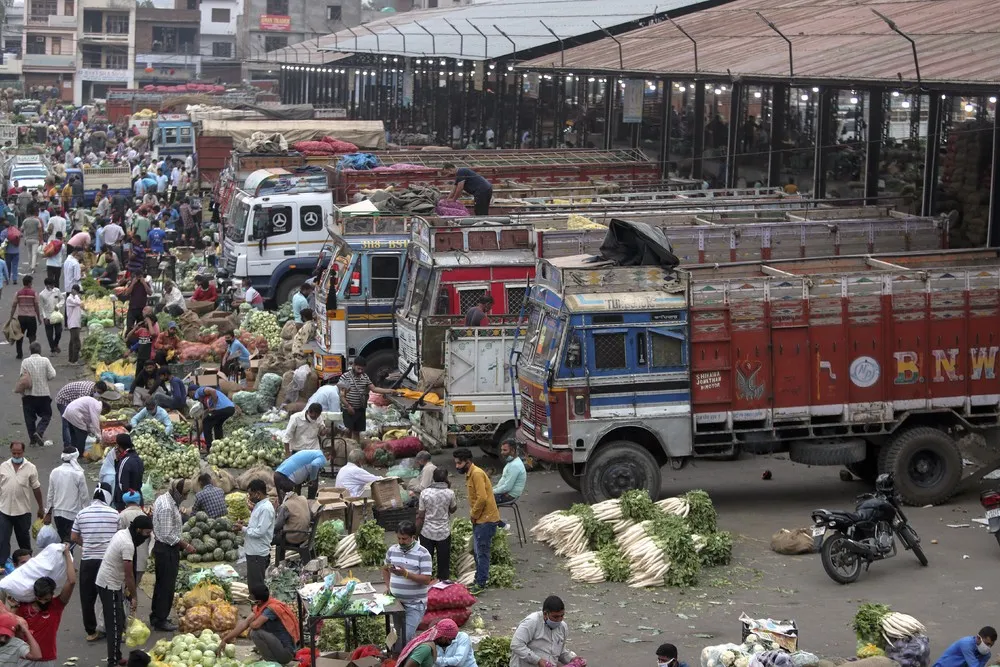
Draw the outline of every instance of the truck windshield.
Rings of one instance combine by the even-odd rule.
[[[425,306],[425,302],[429,294],[429,290],[432,274],[431,267],[426,265],[414,262],[412,273],[413,277],[412,284],[412,288],[408,290],[408,301],[405,307],[405,311],[410,317],[415,317],[422,313],[427,314],[430,310]]]
[[[342,279],[351,263],[353,256],[353,252],[349,245],[342,238],[337,242],[333,252],[333,260],[330,265],[330,271],[332,271],[330,290],[339,294],[341,285],[343,281]]]
[[[522,353],[522,362],[526,365],[544,369],[547,360],[554,359],[559,346],[557,336],[560,332],[559,327],[560,322],[555,313],[535,306],[530,315],[527,330],[527,335]]]
[[[239,199],[234,206],[229,227],[228,238],[235,242],[243,242],[246,237],[246,232],[250,211],[249,201],[244,199]]]

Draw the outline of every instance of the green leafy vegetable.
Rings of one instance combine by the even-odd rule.
[[[339,520],[327,521],[318,526],[315,533],[314,547],[317,555],[324,556],[332,560],[336,552],[337,546],[345,531],[343,521]]]
[[[882,619],[891,612],[891,608],[887,605],[875,603],[862,603],[853,619],[852,626],[859,641],[864,644],[873,644],[881,647],[884,643],[882,635]]]
[[[605,575],[606,581],[617,582],[627,582],[631,574],[631,568],[628,559],[625,557],[617,543],[612,542],[601,548],[598,552],[598,561]]]
[[[342,651],[346,650],[344,625],[342,620],[338,619],[328,619],[323,622],[322,628],[317,638],[317,647],[321,652]]]
[[[376,522],[372,520],[363,523],[361,527],[356,531],[355,538],[357,547],[362,559],[362,564],[366,566],[377,566],[383,564],[387,548],[385,542],[385,530]]]
[[[727,565],[731,560],[733,541],[730,533],[722,531],[705,536],[706,543],[699,554],[703,567],[709,567]]]
[[[478,667],[508,667],[511,659],[511,637],[497,637],[489,636],[482,639],[476,647],[474,652],[476,661]]]
[[[686,520],[691,532],[702,535],[709,535],[717,531],[717,514],[708,494],[702,490],[693,490],[683,495],[689,504],[690,509]]]
[[[281,566],[274,575],[268,578],[267,585],[272,596],[288,604],[293,604],[296,600],[297,590],[301,587],[302,582],[298,574],[292,570]]]
[[[464,554],[469,553],[470,543],[472,536],[472,525],[470,519],[457,518],[452,521],[451,530],[451,538],[450,571],[452,575],[457,576],[459,571],[459,564]]]
[[[591,550],[599,550],[606,545],[615,542],[614,530],[610,524],[596,519],[592,507],[586,504],[576,503],[565,513],[580,517],[584,527],[584,532]]]
[[[491,542],[491,551],[490,560],[491,566],[515,566],[515,564],[509,542],[509,534],[507,531],[497,530]]]
[[[620,506],[623,518],[639,523],[647,520],[651,520],[662,514],[650,497],[647,491],[643,490],[632,490],[624,492],[619,499]]]
[[[697,582],[701,567],[701,563],[688,527],[684,520],[678,516],[660,514],[647,529],[647,533],[658,547],[663,550],[671,566],[664,578],[666,585],[683,587],[692,586]]]
[[[515,573],[515,567],[512,565],[491,565],[489,569],[489,576],[487,582],[487,587],[494,588],[514,588],[516,578]]]

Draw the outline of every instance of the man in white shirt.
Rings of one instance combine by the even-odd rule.
[[[50,239],[55,237],[57,232],[61,232],[65,238],[67,230],[67,220],[62,216],[57,214],[50,216],[46,226],[46,231],[48,234]]]
[[[64,300],[64,296],[52,278],[46,277],[44,281],[45,288],[39,293],[39,304],[47,340],[52,354],[56,354],[61,351],[59,346],[63,328],[63,323],[50,321],[54,313],[61,313]]]
[[[116,252],[120,252],[120,245],[125,235],[123,228],[116,222],[112,222],[105,225],[100,232],[102,236],[102,244],[116,249]]]
[[[185,158],[184,167],[188,172],[191,172],[194,166],[194,160],[193,155],[189,155]]]
[[[20,369],[20,375],[28,375],[30,379],[30,386],[22,393],[22,407],[30,443],[37,445],[42,445],[45,431],[49,424],[52,414],[52,401],[48,382],[56,378],[56,372],[49,359],[41,356],[41,345],[38,341],[29,344],[30,356],[22,361]]]
[[[44,520],[46,524],[54,523],[61,539],[65,542],[70,542],[74,522],[78,514],[88,504],[89,496],[86,479],[82,468],[77,461],[79,454],[74,447],[66,447],[61,454],[62,464],[52,470],[50,474],[46,502],[46,515]]]
[[[335,486],[347,489],[350,497],[359,498],[370,493],[369,484],[382,478],[367,471],[359,465],[363,460],[363,451],[355,448],[348,456],[348,463],[340,469],[336,477]]]
[[[291,416],[283,438],[285,449],[285,456],[289,457],[294,452],[305,450],[321,450],[320,439],[327,431],[321,419],[322,405],[318,404],[309,404],[308,408]]]
[[[119,665],[121,658],[121,642],[125,627],[124,601],[121,588],[125,587],[125,595],[128,599],[132,616],[137,610],[137,584],[133,566],[136,550],[148,540],[152,532],[152,520],[146,516],[137,516],[132,522],[129,528],[120,530],[111,538],[97,574],[96,585],[103,609],[108,652],[107,665]]]
[[[83,252],[78,250],[69,255],[66,259],[63,266],[63,290],[68,294],[72,289],[73,285],[79,285],[82,279],[82,272],[81,261],[83,257]]]

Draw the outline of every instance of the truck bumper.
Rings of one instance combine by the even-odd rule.
[[[522,445],[526,453],[536,459],[550,463],[557,464],[573,464],[573,452],[568,448],[553,449],[549,445],[540,443],[532,439],[525,437],[522,430],[518,430],[517,435],[517,439]]]

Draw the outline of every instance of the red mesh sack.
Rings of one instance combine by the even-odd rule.
[[[439,621],[447,618],[453,620],[461,628],[471,616],[471,610],[467,609],[449,609],[426,612],[423,618],[418,626],[418,630],[423,631],[430,627]]]
[[[420,439],[414,436],[410,436],[400,439],[388,441],[382,444],[393,454],[396,459],[408,458],[414,456],[424,448]]]
[[[352,153],[358,151],[358,147],[351,143],[328,136],[321,137],[321,142],[328,144],[335,153]]]
[[[428,611],[450,610],[457,609],[466,609],[476,603],[476,598],[470,594],[466,586],[459,583],[455,583],[443,588],[439,588],[431,587],[428,592],[427,607]]]

